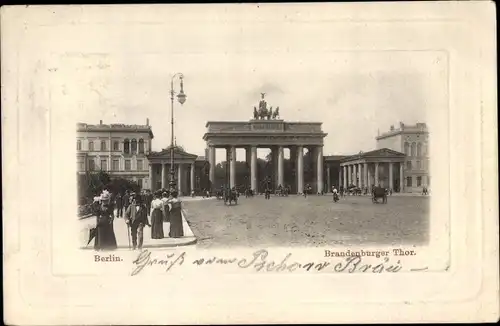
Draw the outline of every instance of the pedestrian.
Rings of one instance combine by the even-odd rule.
[[[169,199],[168,204],[170,219],[170,226],[169,237],[174,238],[184,237],[183,228],[182,207],[182,203],[178,197],[178,192],[174,190],[171,194],[171,198]]]
[[[116,239],[113,228],[114,216],[110,202],[111,200],[109,192],[103,192],[100,197],[100,206],[97,212],[96,221],[97,219],[96,228],[96,234],[94,246],[94,250],[113,250],[117,248],[117,244]]]
[[[169,197],[167,192],[163,192],[161,200],[163,205],[162,208],[163,218],[163,222],[170,222],[168,204]]]
[[[120,193],[118,193],[115,198],[115,204],[117,211],[116,217],[123,217],[123,198],[122,198]]]
[[[137,196],[128,207],[125,214],[126,222],[130,230],[132,238],[133,249],[134,251],[137,247],[140,251],[142,249],[144,236],[143,235],[143,230],[146,225],[151,227],[147,217],[147,209],[140,196]]]
[[[153,196],[150,190],[147,190],[146,200],[146,204],[148,215],[149,216],[151,212],[151,201],[153,200]]]
[[[338,193],[338,192],[335,186],[332,186],[333,200],[335,202],[339,200]]]
[[[156,193],[153,200],[151,204],[152,208],[151,219],[151,239],[164,239],[163,220],[163,202]]]
[[[129,205],[130,201],[130,195],[129,190],[126,190],[124,196],[122,197],[122,201],[123,209],[126,211]]]

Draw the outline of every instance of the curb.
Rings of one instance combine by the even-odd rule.
[[[187,237],[185,242],[174,243],[168,244],[153,244],[143,245],[142,249],[155,248],[172,248],[185,246],[192,245],[197,243],[197,238],[195,237]],[[93,246],[89,245],[88,247],[81,247],[78,249],[86,250],[90,250],[94,251],[94,250]],[[131,249],[127,246],[118,246],[117,249]],[[190,238],[189,241],[187,238]]]

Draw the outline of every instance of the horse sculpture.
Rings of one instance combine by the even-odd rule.
[[[278,106],[272,114],[272,119],[276,119],[279,118],[279,108]]]

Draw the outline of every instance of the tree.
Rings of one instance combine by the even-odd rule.
[[[117,192],[123,193],[127,190],[135,192],[140,191],[140,186],[135,182],[122,178],[111,178],[109,174],[103,171],[98,171],[96,172],[88,172],[85,174],[77,174],[77,191],[79,200],[79,204],[87,203],[92,200],[93,197],[101,194],[104,189],[106,189],[115,195]]]

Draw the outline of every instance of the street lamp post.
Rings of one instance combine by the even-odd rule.
[[[170,192],[175,191],[176,187],[175,175],[174,162],[174,94],[175,96],[174,87],[174,83],[173,85],[174,78],[178,76],[180,80],[180,91],[177,95],[177,99],[182,106],[186,100],[186,96],[183,90],[183,77],[184,77],[182,73],[177,73],[172,76],[171,81],[171,92],[170,90],[171,96],[171,134],[170,157],[170,183],[169,181]]]

